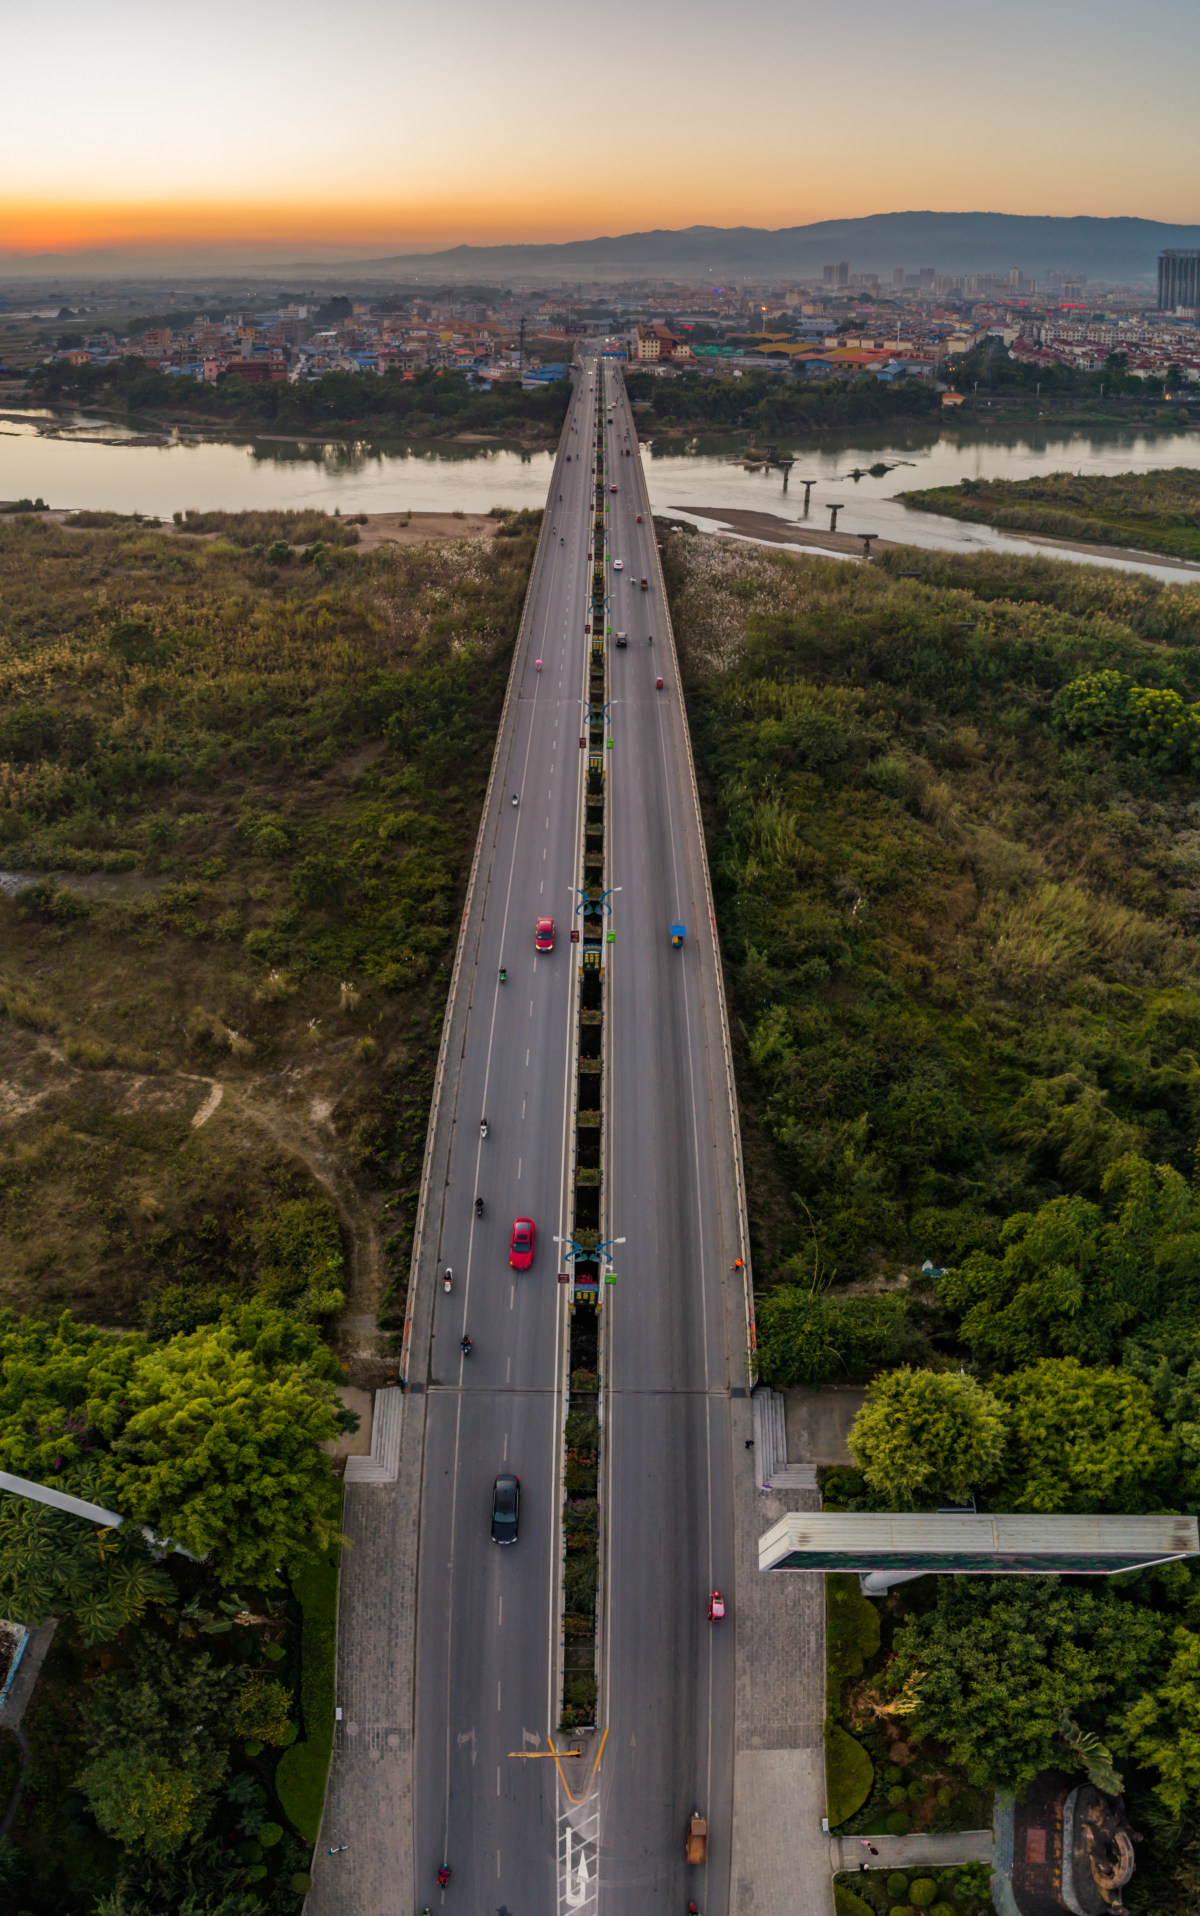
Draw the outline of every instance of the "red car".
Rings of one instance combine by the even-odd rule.
[[[542,953],[553,951],[555,936],[555,922],[553,918],[547,917],[537,919],[535,933],[535,950]]]
[[[510,1267],[519,1271],[528,1270],[532,1266],[535,1234],[534,1222],[527,1218],[517,1218],[513,1223],[510,1245]]]
[[[618,488],[616,484],[612,484],[610,487],[610,492],[615,495],[618,491]]]

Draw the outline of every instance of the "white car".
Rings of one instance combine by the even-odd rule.
[[[612,562],[614,571],[620,571],[624,569],[624,562],[620,559],[616,559]]]

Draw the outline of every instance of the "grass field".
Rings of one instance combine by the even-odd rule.
[[[340,1289],[356,1310],[376,1310],[405,1262],[435,1054],[465,875],[538,520],[508,518],[495,539],[358,553],[332,523],[314,557],[273,560],[231,537],[197,540],[131,525],[78,531],[23,518],[0,520],[0,894],[0,1304],[42,1312],[70,1305],[95,1322],[174,1328],[215,1285],[297,1300],[295,1271],[306,1270],[311,1309]]]

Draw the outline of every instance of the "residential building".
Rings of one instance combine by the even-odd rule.
[[[1158,311],[1174,313],[1181,308],[1188,312],[1200,309],[1200,250],[1169,249],[1161,253],[1158,260]]]

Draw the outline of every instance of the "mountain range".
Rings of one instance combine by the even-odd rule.
[[[812,277],[827,263],[847,260],[852,272],[890,273],[896,267],[932,266],[940,274],[1009,273],[1014,267],[1032,276],[1058,269],[1116,282],[1153,281],[1159,251],[1173,247],[1200,248],[1200,225],[1174,225],[1133,217],[1065,217],[925,211],[882,214],[771,230],[752,227],[663,229],[554,244],[462,245],[436,252],[345,262],[359,271],[410,274],[421,277],[569,279],[574,276],[615,278]]]

